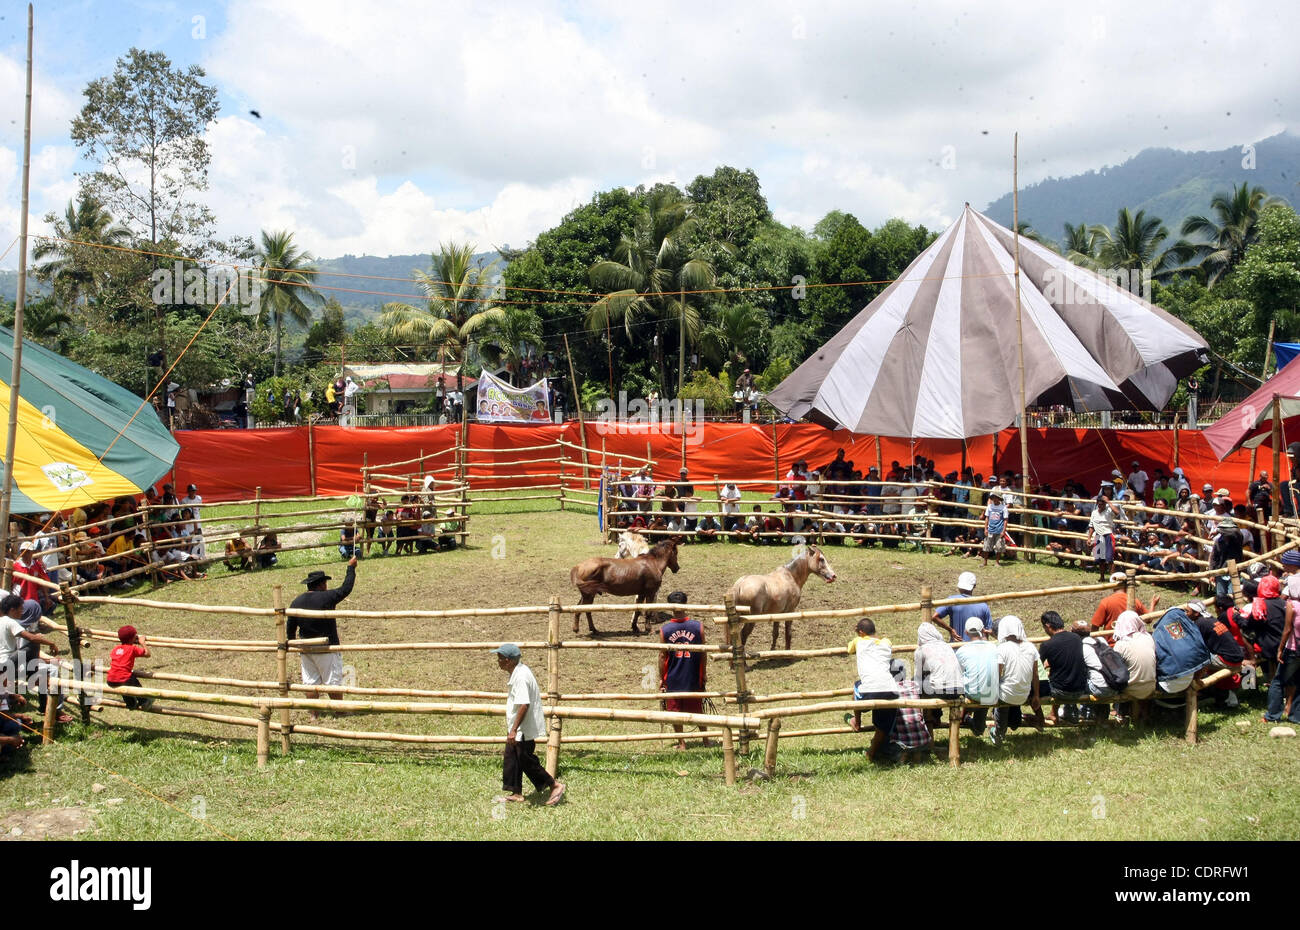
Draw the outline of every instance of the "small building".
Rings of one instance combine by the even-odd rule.
[[[456,391],[460,366],[434,363],[392,363],[388,364],[349,364],[344,367],[344,374],[353,378],[360,386],[360,393],[364,399],[366,416],[419,414],[428,412],[436,395],[439,381],[443,382],[446,395]],[[477,383],[476,379],[465,377],[461,382],[461,390],[469,394]]]

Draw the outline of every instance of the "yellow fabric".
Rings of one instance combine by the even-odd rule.
[[[124,495],[137,495],[143,490],[110,468],[99,463],[95,454],[57,426],[57,411],[54,419],[49,418],[25,399],[19,398],[18,433],[15,449],[14,478],[16,487],[38,504],[51,511],[63,510]],[[63,463],[83,472],[86,480],[77,479],[78,487],[67,489],[59,486],[41,468]],[[0,417],[7,421],[9,408],[8,393],[0,391]]]

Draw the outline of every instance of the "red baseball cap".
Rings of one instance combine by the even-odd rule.
[[[134,640],[137,634],[136,629],[130,625],[124,625],[118,629],[118,636],[121,643],[128,644]]]

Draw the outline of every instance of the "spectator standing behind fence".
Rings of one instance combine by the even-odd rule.
[[[985,510],[984,518],[985,526],[985,537],[981,548],[983,565],[987,567],[987,561],[990,554],[995,555],[995,563],[1000,566],[1001,557],[1006,547],[1006,527],[1008,510],[1003,501],[1001,492],[993,491],[988,494],[989,501]]]
[[[707,656],[701,651],[686,649],[660,651],[660,692],[697,692],[706,690]],[[700,621],[690,619],[682,609],[673,608],[671,620],[661,626],[661,643],[683,646],[699,646],[705,644],[704,630]],[[703,714],[703,698],[691,698],[666,698],[663,703],[666,711]],[[667,602],[675,604],[686,604],[687,596],[684,592],[675,591],[668,595]],[[674,731],[681,734],[684,728],[681,724],[673,724]],[[678,740],[678,750],[686,750],[685,740]],[[707,728],[700,726],[701,732]]]
[[[341,653],[328,651],[327,647],[340,645],[335,618],[297,617],[290,615],[287,620],[287,640],[327,638],[327,646],[305,646],[301,654],[301,672],[304,685],[342,686],[343,682]],[[332,610],[351,593],[354,584],[357,559],[354,555],[348,562],[344,583],[336,589],[327,589],[325,583],[332,579],[319,570],[312,571],[302,582],[309,589],[293,599],[289,609],[321,611]],[[342,692],[330,691],[329,695],[332,700],[342,700]],[[311,720],[319,719],[318,711],[312,710]],[[319,692],[314,690],[307,693],[313,698],[319,697]]]
[[[1127,602],[1127,575],[1121,571],[1115,571],[1109,577],[1110,582],[1115,585],[1116,590],[1101,600],[1091,620],[1090,626],[1093,631],[1112,629],[1119,616],[1128,609]],[[1135,609],[1140,614],[1148,613],[1148,608],[1139,600],[1135,599]],[[1155,610],[1161,598],[1157,595],[1152,599],[1150,610]]]
[[[936,609],[930,621],[948,630],[952,641],[965,641],[970,638],[966,633],[968,618],[975,617],[979,619],[984,630],[992,630],[992,616],[986,603],[972,599],[973,593],[977,583],[977,576],[972,572],[962,572],[959,576],[957,583],[958,592],[956,597],[970,600],[964,603],[944,605]]]
[[[520,648],[512,643],[506,643],[494,650],[499,668],[509,674],[508,690],[506,702],[507,736],[503,758],[502,785],[506,795],[496,798],[498,802],[522,802],[526,800],[522,792],[523,776],[527,776],[538,791],[549,790],[546,806],[558,804],[565,794],[566,786],[552,777],[541,764],[535,752],[535,742],[545,734],[545,723],[539,687],[531,669],[523,663]]]
[[[1104,581],[1112,570],[1116,555],[1115,540],[1116,524],[1123,514],[1106,493],[1101,493],[1096,499],[1097,505],[1089,519],[1088,542],[1092,549],[1095,564],[1099,574],[1099,579]]]

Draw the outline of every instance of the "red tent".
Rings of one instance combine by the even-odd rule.
[[[1278,451],[1287,444],[1286,421],[1290,418],[1300,416],[1300,365],[1287,365],[1253,393],[1214,424],[1203,431],[1205,440],[1221,461],[1240,447],[1255,448],[1267,442],[1273,431],[1274,403],[1276,399],[1282,433]]]

